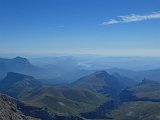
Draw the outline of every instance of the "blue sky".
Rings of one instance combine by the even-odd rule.
[[[90,0],[0,0],[0,54],[3,55],[7,54],[10,55],[39,55],[44,56],[56,54],[93,54],[113,56],[160,56],[160,0]]]

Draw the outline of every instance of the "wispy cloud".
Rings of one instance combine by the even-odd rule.
[[[141,21],[155,19],[160,19],[160,11],[156,12],[153,12],[149,14],[140,15],[136,14],[132,14],[125,16],[117,16],[117,18],[115,19],[111,19],[106,21],[100,24],[103,25],[108,25],[122,23],[136,22]]]

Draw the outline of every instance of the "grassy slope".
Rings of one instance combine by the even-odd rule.
[[[134,95],[138,98],[144,98],[145,97],[155,99],[160,99],[160,83],[155,81],[144,80],[143,82],[142,80],[142,83],[136,86],[129,89],[129,90],[134,92]]]
[[[89,91],[89,90],[76,89],[65,87],[43,87],[33,92],[24,98],[22,100],[31,105],[41,107],[45,106],[46,107],[53,113],[62,114],[66,114],[77,115],[81,112],[89,111],[94,109],[98,106],[104,103],[108,99],[103,96],[103,95]]]
[[[117,109],[112,111],[109,116],[110,116],[115,119],[112,120],[159,120],[160,118],[160,103],[148,102],[127,102],[122,105]]]
[[[97,93],[100,93],[104,95],[108,96],[108,95],[115,99],[116,99],[121,90],[125,88],[125,85],[121,82],[117,78],[112,75],[111,75],[104,71],[99,71],[97,72],[96,72],[92,74],[87,76],[80,79],[74,83],[72,85],[73,88],[79,88],[88,89]]]
[[[14,97],[19,98],[20,98],[24,96],[35,89],[36,88],[40,87],[41,85],[38,81],[32,80],[31,80],[27,79],[29,80],[24,80],[14,84],[12,87],[5,91],[10,95]]]
[[[79,88],[88,89],[96,92],[98,90],[102,89],[103,87],[106,83],[104,79],[104,78],[95,77],[97,76],[94,74],[87,76],[80,79],[73,84],[73,88]]]

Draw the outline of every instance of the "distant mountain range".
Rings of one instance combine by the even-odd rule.
[[[26,58],[18,57],[12,59],[0,58],[0,79],[4,78],[8,72],[15,72],[19,73],[33,76],[38,79],[42,81],[41,82],[48,84],[58,84],[69,83],[74,81],[81,77],[91,73],[94,72],[91,70],[79,69],[72,66],[71,67],[69,63],[68,66],[66,63],[62,64],[50,65],[48,65],[41,67],[31,64]]]
[[[138,82],[139,82],[145,78],[148,79],[156,81],[160,81],[160,69],[145,70],[141,71],[128,70],[126,69],[113,68],[111,69],[107,69],[106,71],[111,74],[117,73],[123,76],[125,76],[134,80]]]
[[[71,59],[71,62],[63,63],[69,59],[70,60],[69,58],[64,58],[66,59],[59,61],[60,57],[55,63],[56,64],[45,65],[41,66],[41,67],[33,65],[25,58],[19,57],[15,57],[17,58],[9,59],[0,58],[0,79],[4,78],[7,73],[10,72],[15,72],[33,76],[36,78],[38,78],[42,82],[48,84],[58,84],[69,83],[73,82],[82,77],[90,74],[96,71],[95,69],[93,70],[85,69],[85,67],[81,67],[76,65],[75,60]],[[106,69],[107,72],[111,74],[118,74],[121,76],[126,76],[126,77],[138,82],[145,78],[154,80],[159,81],[160,79],[160,75],[159,77],[160,71],[160,69],[147,70],[141,71],[136,71],[124,69],[116,68],[112,68],[110,69]]]
[[[159,113],[160,105],[160,90],[159,73],[159,69],[154,70],[140,71],[135,71],[113,68],[115,69],[109,69],[106,71],[102,70],[94,72],[94,70],[83,70],[78,70],[74,72],[70,72],[68,79],[74,76],[78,77],[83,76],[77,80],[71,83],[62,85],[44,84],[43,79],[39,80],[33,77],[32,75],[45,74],[47,71],[42,68],[34,66],[25,58],[18,57],[13,59],[3,59],[0,63],[0,69],[4,71],[2,76],[5,76],[0,81],[0,94],[0,103],[0,108],[4,108],[0,110],[0,119],[4,120],[4,116],[8,120],[12,119],[23,120],[39,119],[44,120],[76,120],[97,119],[130,120],[158,120],[160,112]],[[29,74],[29,73],[31,69],[33,70],[33,74]],[[145,78],[152,78],[153,80],[144,79]],[[12,114],[8,117],[9,113]],[[22,73],[26,71],[26,74]],[[141,81],[142,77],[144,80]],[[77,72],[81,71],[81,73]],[[10,96],[14,98],[8,97]]]
[[[43,74],[43,69],[40,68],[31,64],[26,58],[19,57],[15,57],[17,58],[9,59],[0,58],[0,76],[1,80],[8,72],[15,72],[19,73],[26,74],[34,76],[39,76],[42,72]]]

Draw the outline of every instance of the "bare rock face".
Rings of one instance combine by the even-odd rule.
[[[0,94],[0,120],[37,120],[36,118],[28,117],[30,116],[25,116],[22,112],[17,109],[16,105],[13,100],[9,98],[11,97],[5,96],[7,95]]]

